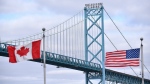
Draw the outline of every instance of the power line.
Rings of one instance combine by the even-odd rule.
[[[132,50],[132,47],[127,40],[118,27],[112,19],[108,13],[105,9],[104,7],[104,10],[113,23],[122,36],[130,47]],[[145,68],[146,68],[149,73],[150,73],[150,72],[146,66],[146,65],[143,64]],[[140,61],[141,61],[141,60],[140,59]]]

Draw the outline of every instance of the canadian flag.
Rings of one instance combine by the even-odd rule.
[[[26,60],[31,59],[39,59],[40,57],[41,50],[40,49],[41,40],[36,40],[38,41],[34,41],[30,43],[25,45],[13,46],[9,46],[7,47],[9,55],[9,62],[14,63],[15,63]]]

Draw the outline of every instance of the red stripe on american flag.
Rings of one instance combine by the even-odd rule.
[[[116,63],[111,64],[113,63],[105,63],[105,66],[108,67],[126,67],[127,65],[123,63],[118,63],[120,64]]]

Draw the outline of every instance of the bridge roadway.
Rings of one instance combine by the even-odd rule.
[[[56,65],[57,66],[64,67],[72,69],[79,70],[84,72],[88,72],[92,74],[88,76],[91,78],[89,79],[94,79],[98,78],[100,79],[102,75],[102,71],[101,73],[102,68],[101,68],[100,64],[94,63],[79,59],[71,57],[58,54],[49,52],[46,52],[46,64]],[[107,69],[105,70],[106,76],[106,80],[109,81],[114,81],[112,82],[116,81],[116,83],[129,84],[141,84],[142,79],[139,77],[134,76],[127,74],[111,70]],[[0,43],[0,56],[8,57],[7,47],[6,46],[8,45]],[[42,55],[41,59],[35,60],[29,60],[35,62],[40,62],[41,64],[43,56],[43,52],[42,51]],[[146,84],[150,84],[150,80],[146,79],[144,79],[145,83]]]

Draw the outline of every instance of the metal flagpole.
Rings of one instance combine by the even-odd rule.
[[[44,84],[46,84],[46,63],[45,58],[46,60],[45,55],[45,28],[41,29],[43,30],[43,59],[44,57],[43,61],[43,65],[44,77]]]
[[[144,84],[144,72],[143,63],[144,65],[143,60],[143,43],[142,45],[143,38],[140,38],[141,42],[141,63],[142,75],[142,84]]]

